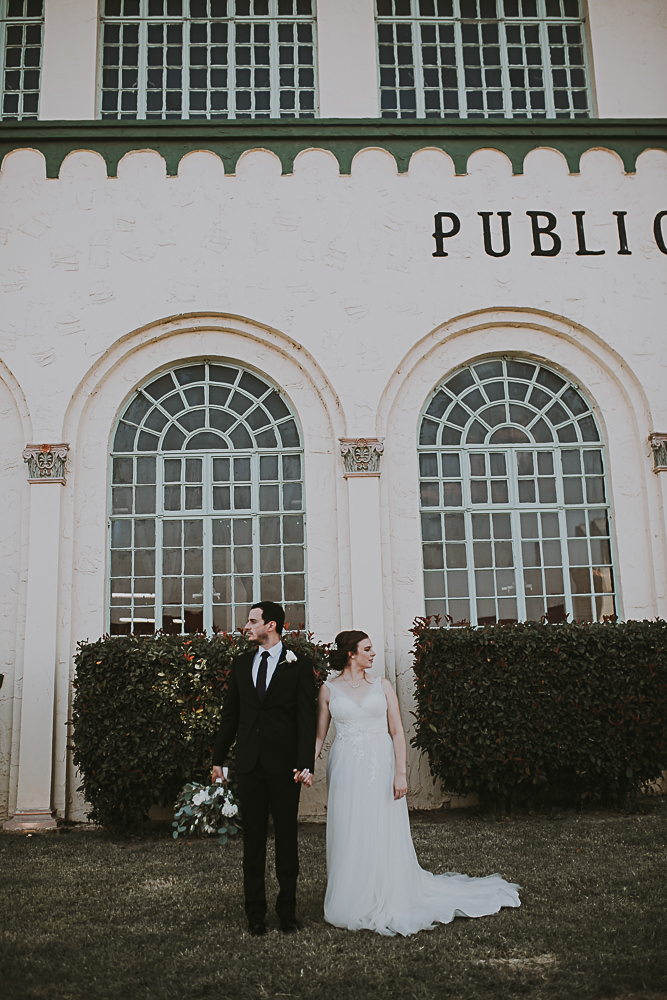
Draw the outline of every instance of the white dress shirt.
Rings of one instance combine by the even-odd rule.
[[[269,655],[267,665],[266,688],[268,689],[271,680],[282,653],[283,647],[282,641],[278,641],[274,646],[267,650]],[[259,647],[256,653],[253,661],[252,672],[253,683],[256,688],[257,685],[257,679],[262,653],[265,651],[263,647]]]

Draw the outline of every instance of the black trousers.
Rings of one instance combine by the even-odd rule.
[[[267,911],[265,882],[266,850],[269,812],[273,817],[275,840],[275,861],[279,892],[275,908],[280,920],[294,921],[295,916],[297,876],[299,871],[298,852],[298,808],[301,785],[294,782],[292,773],[270,773],[259,764],[250,772],[237,775],[237,779],[243,826],[244,854],[243,861],[245,908],[249,923],[263,922]]]

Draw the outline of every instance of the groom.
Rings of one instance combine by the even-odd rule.
[[[281,604],[263,600],[251,608],[244,632],[257,651],[240,655],[232,661],[228,691],[223,704],[220,727],[213,749],[213,781],[223,777],[222,766],[236,737],[235,764],[243,825],[244,851],[243,863],[245,906],[251,935],[266,934],[265,862],[269,811],[273,817],[275,837],[275,860],[279,891],[276,908],[281,930],[286,933],[298,930],[295,913],[298,870],[297,820],[300,786],[312,782],[316,728],[315,690],[312,665],[284,647],[281,638],[285,615]]]

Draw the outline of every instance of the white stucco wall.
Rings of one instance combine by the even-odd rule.
[[[592,76],[597,104],[596,113],[601,118],[642,117],[665,117],[667,113],[667,6],[663,0],[587,0],[588,23],[592,60]]]
[[[284,388],[299,416],[305,437],[310,625],[322,640],[351,625],[382,632],[372,636],[398,686],[407,727],[412,703],[408,628],[423,611],[415,449],[419,412],[432,389],[453,367],[487,354],[519,354],[544,360],[570,376],[595,402],[607,449],[622,617],[667,615],[664,478],[653,473],[648,433],[667,430],[664,388],[666,259],[653,236],[653,218],[667,207],[667,153],[648,151],[639,158],[636,175],[626,175],[616,154],[597,149],[583,156],[580,175],[571,175],[560,153],[539,149],[527,156],[524,175],[513,175],[506,156],[482,149],[470,158],[467,176],[457,176],[446,154],[428,149],[414,155],[408,175],[398,175],[391,155],[373,149],[357,154],[350,177],[341,177],[334,156],[314,149],[298,156],[291,176],[282,176],[274,154],[254,150],[242,156],[235,176],[225,176],[220,160],[205,151],[185,156],[177,177],[166,177],[163,159],[155,152],[128,153],[111,179],[100,156],[82,151],[67,157],[58,179],[45,180],[43,158],[29,149],[7,155],[0,174],[2,351],[25,402],[23,426],[5,401],[10,434],[3,439],[2,459],[18,496],[11,515],[20,534],[19,496],[27,494],[20,454],[28,418],[33,440],[70,443],[70,473],[62,494],[53,760],[57,809],[82,815],[67,775],[65,738],[72,654],[78,639],[95,639],[104,631],[109,440],[114,422],[135,386],[160,368],[191,358],[231,358],[263,372]],[[356,559],[369,573],[364,590],[373,624],[357,621],[350,546],[352,484],[344,479],[337,439],[364,436],[385,439],[379,486],[355,492],[365,512],[353,525]],[[498,259],[484,252],[480,211],[511,211],[511,253]],[[554,213],[563,248],[557,257],[534,257],[528,210]],[[435,805],[441,796],[414,755],[411,760],[412,805]],[[434,214],[452,212],[462,221],[459,235],[445,241],[448,257],[434,257]],[[10,621],[15,603],[12,568],[1,577],[3,620]],[[574,211],[585,211],[587,246],[605,255],[578,256]],[[616,211],[625,211],[630,255],[620,255]],[[321,779],[306,811],[322,810]]]
[[[45,0],[45,17],[40,104],[40,118],[45,120],[76,119],[94,119],[97,115],[97,79],[99,24],[99,8],[103,5],[97,0]]]
[[[598,117],[663,117],[667,115],[667,66],[664,54],[667,48],[667,5],[661,0],[586,0],[591,62],[591,80]],[[374,0],[317,0],[318,87],[321,117],[377,117],[379,113]],[[98,59],[98,0],[46,0],[40,117],[46,120],[94,119],[97,115]]]

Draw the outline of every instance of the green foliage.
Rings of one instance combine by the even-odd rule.
[[[661,620],[593,623],[495,625],[490,627],[438,628],[422,617],[414,621],[414,666],[416,679],[417,723],[413,744],[428,755],[432,772],[452,794],[478,793],[482,806],[579,805],[586,800],[621,806],[667,769],[667,622]]]
[[[126,831],[141,827],[152,805],[171,806],[186,782],[209,782],[212,746],[218,726],[233,656],[250,648],[244,635],[220,633],[211,637],[201,634],[186,635],[114,636],[78,645],[71,728],[75,762],[82,778],[81,788],[90,807],[89,818],[111,829]],[[310,634],[296,633],[283,637],[286,648],[312,660],[317,689],[327,675],[326,647],[314,643]]]

